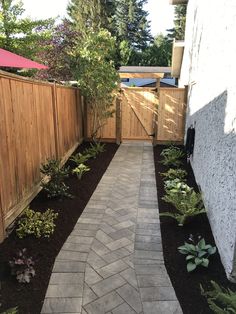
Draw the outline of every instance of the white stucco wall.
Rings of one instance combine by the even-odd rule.
[[[194,153],[192,164],[197,182],[201,188],[211,227],[228,277],[236,282],[236,0],[189,0],[187,15],[187,20],[185,42],[186,42],[180,80],[180,86],[189,85],[188,108],[186,127],[196,123],[195,127],[196,133]]]

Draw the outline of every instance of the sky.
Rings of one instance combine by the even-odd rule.
[[[174,8],[169,4],[169,0],[148,0],[147,4],[144,9],[149,12],[149,19],[151,22],[151,31],[153,36],[159,33],[165,33],[167,29],[173,27]],[[37,1],[27,0],[23,0],[25,10],[25,15],[34,18],[46,18],[59,16],[63,17],[66,13],[66,9],[68,0],[43,0]]]

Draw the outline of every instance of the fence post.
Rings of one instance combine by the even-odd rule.
[[[154,134],[153,139],[152,143],[153,141],[153,146],[156,146],[157,144],[158,122],[158,107],[157,110],[156,114],[154,114],[154,124],[153,132]],[[156,90],[158,101],[160,100],[160,80],[158,77],[156,84]]]
[[[55,140],[55,146],[56,158],[59,158],[59,141],[58,128],[58,124],[57,107],[57,96],[56,83],[54,83],[52,87],[52,97],[53,115],[54,130]]]
[[[83,97],[83,134],[84,140],[87,140],[88,138],[88,107],[87,102],[85,97]]]
[[[121,122],[122,124],[121,115],[121,100],[119,96],[116,99],[116,142],[119,146],[121,142],[121,133],[122,127]]]
[[[1,194],[0,196],[0,243],[3,242],[4,238],[5,240],[5,225],[4,221],[3,206],[1,199]]]

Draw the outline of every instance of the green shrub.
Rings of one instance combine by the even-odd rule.
[[[174,187],[167,189],[166,187],[166,195],[162,199],[166,202],[171,204],[177,209],[178,213],[170,212],[161,213],[160,216],[165,216],[170,217],[177,220],[179,226],[183,226],[187,221],[187,219],[206,212],[202,200],[201,194],[196,192],[186,184],[182,182],[175,182]]]
[[[222,287],[219,286],[216,282],[212,281],[211,282],[213,289],[210,291],[204,291],[203,287],[201,285],[201,291],[202,295],[206,297],[210,308],[214,313],[219,314],[235,314],[236,312],[236,292],[231,291],[230,289],[226,289]]]
[[[11,308],[1,313],[2,314],[18,314],[18,308],[16,307],[12,308]]]
[[[163,158],[164,159],[159,162],[166,166],[174,166],[179,167],[182,163],[181,159],[185,156],[184,152],[179,148],[174,146],[170,146],[169,148],[163,149],[163,152],[162,150],[161,155]]]
[[[85,154],[87,154],[91,156],[92,158],[96,158],[97,155],[105,151],[105,144],[101,144],[100,142],[95,142],[90,144],[90,148],[88,148],[84,150]]]
[[[84,173],[88,172],[89,170],[90,172],[90,168],[83,164],[79,164],[77,167],[72,170],[72,173],[75,173],[77,176],[80,181]]]
[[[166,180],[171,180],[178,179],[182,181],[185,181],[186,175],[187,177],[187,172],[185,170],[181,169],[176,169],[170,168],[167,172],[161,173],[159,174]]]
[[[193,189],[190,187],[184,182],[177,178],[176,179],[170,180],[168,180],[164,181],[164,187],[166,192],[169,191],[171,191],[173,193],[179,193],[181,191],[183,194]]]
[[[69,175],[69,167],[61,167],[60,162],[60,160],[54,159],[48,159],[46,164],[42,164],[40,171],[43,174],[49,177],[51,179],[47,182],[41,182],[41,185],[43,189],[47,192],[47,196],[48,198],[61,197],[70,197],[72,196],[68,193],[69,187],[64,183],[64,179],[68,177]]]
[[[74,162],[77,166],[81,164],[83,164],[92,156],[88,154],[86,154],[84,155],[80,153],[79,153],[75,155],[70,157],[70,160]]]
[[[57,217],[59,213],[54,213],[54,211],[50,209],[49,209],[43,213],[34,211],[28,208],[27,208],[24,213],[23,217],[19,219],[18,223],[18,227],[16,230],[17,235],[20,239],[28,235],[33,235],[37,238],[44,237],[48,237],[52,234],[53,234],[55,226],[54,221]]]
[[[187,271],[190,272],[194,270],[199,266],[208,267],[209,263],[209,256],[215,254],[216,252],[216,247],[211,246],[210,244],[206,244],[204,238],[203,238],[195,245],[193,240],[190,237],[190,239],[192,243],[184,242],[186,243],[182,246],[178,247],[179,252],[182,254],[187,255],[186,257],[187,265]]]
[[[32,257],[27,256],[27,253],[25,247],[24,249],[19,251],[13,259],[14,260],[9,261],[9,264],[11,268],[11,274],[16,277],[17,281],[20,283],[29,283],[31,280],[35,275],[34,262],[32,258]]]

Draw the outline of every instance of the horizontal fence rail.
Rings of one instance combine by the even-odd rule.
[[[65,161],[82,140],[83,134],[83,125],[82,121],[83,111],[82,98],[78,89],[24,78],[0,71],[0,172],[0,241],[4,238],[6,229],[37,194],[40,189],[41,174],[40,173],[40,165],[48,158],[56,157]]]

